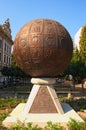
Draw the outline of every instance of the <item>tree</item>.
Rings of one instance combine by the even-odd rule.
[[[11,66],[15,66],[13,67],[17,66],[17,64],[13,54],[12,53],[11,65]]]
[[[3,67],[1,70],[1,72],[4,76],[8,76],[8,79],[10,76],[13,80],[13,77],[18,78],[26,78],[31,77],[25,73],[17,66],[13,67],[15,66],[10,66],[12,67]]]
[[[8,76],[9,77],[10,76],[9,72],[9,68],[6,66],[7,67],[3,67],[1,70],[1,72],[4,76]]]
[[[71,62],[76,62],[80,61],[80,54],[78,49],[76,48],[73,52],[73,53],[72,57]]]
[[[1,72],[3,75],[9,77],[7,78],[11,77],[13,80],[14,76],[16,78],[24,78],[22,79],[28,78],[32,78],[27,74],[25,73],[19,68],[13,55],[12,56],[12,63],[10,67],[6,67],[8,66],[2,68],[1,71]]]
[[[59,75],[62,77],[63,77],[67,78],[70,73],[74,78],[77,78],[82,79],[86,77],[86,67],[84,63],[82,62],[80,58],[80,54],[78,50],[77,49],[73,51],[73,53],[71,61],[69,65],[65,71],[64,69],[64,72]]]
[[[80,52],[80,56],[81,60],[85,65],[86,67],[86,25],[82,28],[81,32],[80,41],[79,40]]]

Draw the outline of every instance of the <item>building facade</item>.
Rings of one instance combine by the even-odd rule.
[[[13,40],[12,39],[10,26],[9,19],[7,19],[2,26],[1,24],[0,27],[0,71],[2,67],[3,68],[5,66],[10,66],[11,64],[11,49],[13,44]],[[0,74],[0,81],[2,78],[1,79],[2,76],[0,72]]]
[[[11,50],[13,43],[12,39],[10,26],[9,19],[7,19],[3,25],[0,25],[0,69],[4,66],[10,66],[11,64]]]

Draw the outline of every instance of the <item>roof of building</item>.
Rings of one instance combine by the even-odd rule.
[[[8,39],[12,45],[13,44],[12,35],[11,34],[10,22],[9,22],[9,19],[6,20],[3,25],[0,25],[0,35],[2,35],[7,38],[6,39]],[[4,35],[3,34],[4,34]]]

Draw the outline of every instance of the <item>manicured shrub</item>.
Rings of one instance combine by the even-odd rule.
[[[47,126],[45,126],[45,130],[62,130],[63,128],[60,123],[55,123],[53,124],[50,120],[48,123],[47,121]]]
[[[67,125],[68,127],[69,128],[71,129],[69,130],[86,130],[86,122],[80,122],[73,119],[70,119],[70,120]]]
[[[86,108],[86,99],[85,98],[75,99],[72,98],[70,99],[62,97],[59,97],[60,101],[63,102],[67,103],[76,111],[85,110]]]

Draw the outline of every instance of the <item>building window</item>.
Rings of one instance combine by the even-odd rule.
[[[4,50],[6,51],[6,44],[5,42]]]
[[[2,48],[2,40],[0,40],[0,48]]]
[[[7,46],[7,52],[8,54],[8,50],[9,48],[7,44]]]
[[[9,59],[9,66],[10,64],[10,57]]]
[[[7,57],[7,65],[8,63],[8,55]]]
[[[1,51],[0,53],[0,62],[1,60]]]
[[[4,63],[6,63],[6,55],[4,55]]]
[[[11,47],[9,47],[9,54],[11,54]]]

